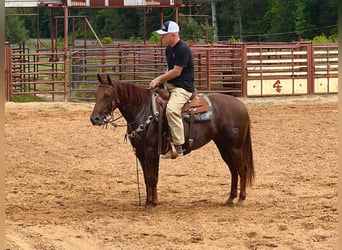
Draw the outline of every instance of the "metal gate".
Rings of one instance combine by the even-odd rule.
[[[167,68],[164,52],[164,48],[153,44],[149,46],[129,45],[123,45],[116,47],[104,47],[74,48],[71,52],[71,73],[70,96],[70,100],[89,100],[94,99],[94,93],[97,86],[97,73],[108,74],[114,79],[125,81],[129,81],[147,87],[151,79],[164,72]],[[193,53],[195,68],[195,86],[199,92],[219,92],[233,94],[241,96],[243,89],[243,68],[242,45],[235,45],[233,46],[207,47],[191,47]]]
[[[299,42],[301,43],[257,44],[250,44],[246,46],[246,82],[247,96],[262,96],[285,95],[322,94],[338,93],[338,53],[337,44],[313,44],[310,42]]]
[[[38,49],[33,50],[23,44],[16,48],[12,48],[9,44],[5,44],[5,50],[6,62],[5,66],[6,82],[7,82],[6,95],[7,100],[10,101],[17,96],[29,96],[33,97],[32,100],[38,100],[67,101],[67,84],[66,63],[64,51],[56,49],[52,51],[51,49]]]
[[[143,86],[147,86],[150,79],[158,74],[160,74],[166,70],[163,52],[159,47],[120,47],[108,47],[74,48],[71,52],[71,59],[70,57],[71,69],[70,100],[89,100],[94,99],[94,93],[98,83],[97,74],[107,74],[111,75],[112,79],[123,81],[129,81]]]
[[[204,47],[196,46],[192,47],[193,57],[194,55],[195,71],[195,84],[197,89],[201,92],[217,92],[230,94],[238,96],[244,95],[244,65],[245,63],[243,54],[244,54],[244,44],[228,44],[230,45],[212,46]]]

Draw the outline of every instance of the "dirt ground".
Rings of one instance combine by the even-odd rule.
[[[256,179],[254,185],[247,189],[247,198],[243,205],[230,207],[225,205],[230,189],[230,174],[220,157],[215,145],[211,143],[183,158],[174,160],[161,160],[158,191],[160,204],[150,212],[142,205],[145,201],[145,192],[142,174],[130,145],[124,141],[125,128],[107,129],[92,126],[89,119],[93,103],[7,103],[5,114],[6,155],[5,160],[7,169],[6,184],[6,245],[8,249],[66,249],[70,250],[144,249],[308,249],[330,250],[337,248],[337,113],[338,109],[337,95],[324,96],[265,98],[242,98],[249,110],[252,122],[252,134]]]

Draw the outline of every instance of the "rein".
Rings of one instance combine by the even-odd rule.
[[[122,118],[124,116],[120,115],[118,118],[114,118],[113,111],[110,115],[110,119],[105,118],[104,121],[103,127],[104,126],[107,130],[108,124],[109,124],[113,126],[114,128],[119,127],[124,127],[127,125],[120,125],[114,122]]]
[[[113,94],[113,99],[112,101],[110,110],[105,119],[104,117],[104,122],[103,127],[107,128],[109,124],[113,126],[114,128],[119,127],[127,127],[127,129],[133,125],[138,124],[137,128],[131,131],[130,133],[126,132],[125,139],[126,142],[127,138],[133,139],[136,138],[143,139],[143,137],[141,137],[140,133],[145,131],[148,126],[154,119],[158,119],[159,115],[159,113],[158,112],[152,115],[150,115],[140,124],[137,122],[140,120],[141,114],[136,115],[139,117],[135,119],[135,121],[128,123],[125,125],[120,125],[115,122],[117,121],[123,117],[122,113],[119,117],[115,118],[114,117],[114,110],[118,107],[119,109],[122,104],[118,98],[117,89],[117,85],[114,86],[105,84],[100,84],[99,87],[107,88],[111,89],[111,90]],[[136,156],[136,171],[138,187],[138,191],[139,205],[141,205],[140,184],[138,166],[138,159]],[[141,113],[144,111],[142,109]]]

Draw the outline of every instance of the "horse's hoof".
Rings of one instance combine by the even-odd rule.
[[[244,199],[239,199],[237,203],[238,206],[243,206],[244,204]]]
[[[145,207],[147,213],[152,213],[153,212],[153,208],[155,207],[148,205],[146,206]]]
[[[153,210],[154,207],[155,209],[156,204],[151,204],[153,203],[149,204],[146,204],[145,206],[146,212],[152,212]]]
[[[234,206],[234,204],[233,199],[228,199],[225,204],[230,207]]]

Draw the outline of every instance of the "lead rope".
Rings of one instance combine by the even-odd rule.
[[[138,159],[136,155],[136,168],[137,184],[138,194],[139,206],[141,206],[141,201],[140,186],[139,174],[138,165]]]

